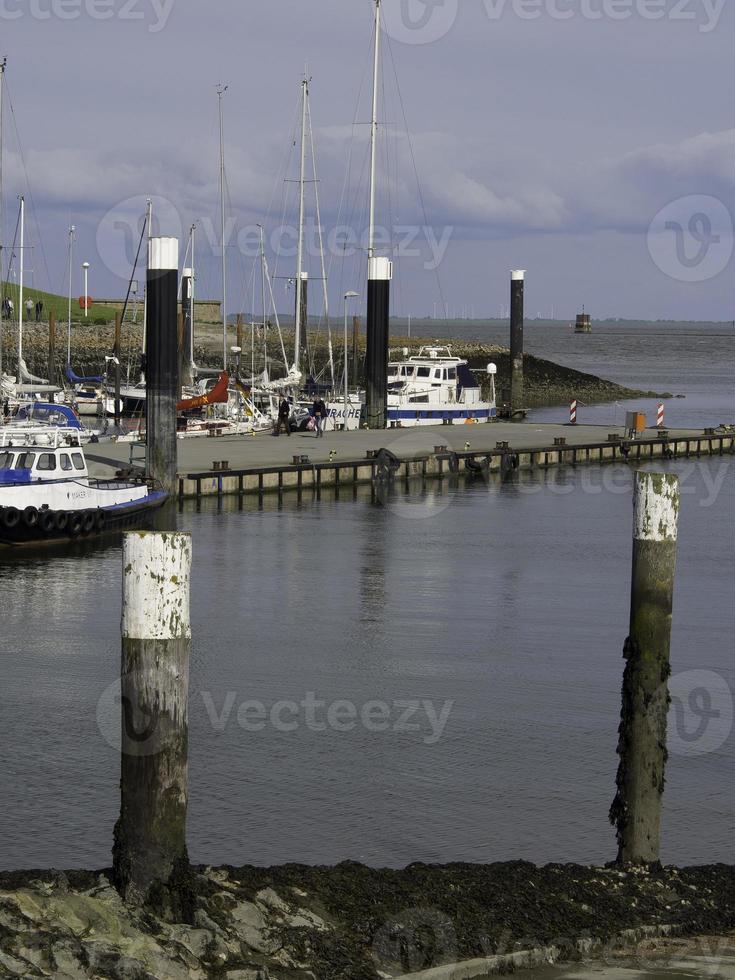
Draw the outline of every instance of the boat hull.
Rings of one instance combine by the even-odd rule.
[[[169,495],[162,491],[155,491],[140,499],[112,506],[89,509],[55,510],[49,509],[38,511],[32,520],[27,519],[24,511],[19,514],[16,508],[0,507],[0,550],[40,547],[81,542],[120,533],[127,529],[142,529],[150,516],[166,502]],[[8,512],[11,512],[12,522],[8,520]]]
[[[389,427],[398,425],[405,427],[425,425],[427,426],[445,424],[457,425],[483,423],[495,421],[497,417],[497,411],[495,407],[482,408],[446,409],[441,408],[413,409],[396,409],[389,406],[387,412],[387,420]]]

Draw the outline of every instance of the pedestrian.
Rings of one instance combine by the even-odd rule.
[[[8,318],[10,317],[9,304],[9,299],[7,296],[2,299],[2,313],[4,317]]]
[[[26,316],[29,321],[30,321],[33,311],[33,302],[29,297],[25,302],[25,306]]]
[[[3,405],[3,418],[7,421],[10,417],[11,412],[10,411],[9,399],[5,398]]]
[[[43,301],[39,299],[36,303],[35,306],[36,323],[39,323],[41,319],[43,311],[43,305],[44,307]]]
[[[328,411],[326,406],[320,395],[317,394],[313,403],[312,410],[312,415],[315,421],[316,438],[323,436],[323,428],[326,422]]]
[[[280,435],[280,430],[282,425],[284,426],[286,433],[289,437],[291,433],[290,428],[290,421],[291,407],[289,402],[284,396],[279,405],[278,417],[275,434],[276,436]]]
[[[7,299],[7,303],[8,317],[12,319],[14,312],[14,305],[12,299],[8,297]]]

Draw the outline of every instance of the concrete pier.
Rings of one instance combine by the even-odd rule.
[[[319,441],[310,433],[295,433],[289,438],[262,433],[254,436],[178,439],[178,469],[177,492],[180,499],[283,491],[373,482],[378,461],[367,454],[386,448],[401,461],[396,479],[437,478],[470,473],[476,465],[489,476],[505,472],[547,469],[554,466],[631,462],[729,454],[735,451],[735,433],[710,430],[646,430],[639,439],[629,440],[621,427],[501,422],[468,426],[429,426],[380,431],[328,432]],[[101,442],[86,451],[92,476],[105,476],[141,457],[141,447],[127,442]]]

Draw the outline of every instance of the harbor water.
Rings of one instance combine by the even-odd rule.
[[[347,858],[388,867],[423,862],[506,860],[604,862],[616,855],[607,810],[614,794],[617,731],[629,597],[632,475],[628,466],[523,473],[508,483],[431,483],[375,504],[368,489],[333,497],[253,501],[185,507],[179,523],[193,534],[193,652],[190,711],[190,853],[193,861],[215,863],[333,863]],[[3,641],[0,647],[0,786],[0,868],[107,867],[118,804],[116,681],[119,671],[121,549],[109,546],[84,555],[0,560]],[[664,861],[687,864],[730,860],[734,797],[732,527],[735,516],[735,481],[729,457],[661,463],[681,476],[680,555],[673,630],[669,773],[665,799]],[[684,330],[542,335],[531,326],[527,332],[530,352],[634,386],[688,395],[671,403],[670,425],[706,425],[735,421],[735,336]],[[590,409],[606,424],[614,405]],[[553,408],[533,418],[559,419]]]

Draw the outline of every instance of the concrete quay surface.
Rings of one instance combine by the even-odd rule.
[[[328,432],[319,440],[311,433],[300,432],[274,437],[270,434],[191,438],[178,440],[178,469],[180,474],[210,470],[214,461],[227,461],[230,469],[251,469],[290,466],[294,455],[308,455],[311,463],[330,463],[330,453],[336,453],[335,462],[364,460],[368,450],[388,449],[401,459],[432,454],[436,446],[446,445],[449,451],[464,453],[468,442],[470,452],[480,456],[496,451],[497,442],[508,442],[510,451],[517,452],[552,450],[556,438],[565,438],[569,447],[581,447],[606,442],[608,434],[615,433],[623,437],[626,431],[621,427],[510,422],[498,422],[489,424],[454,426],[432,426],[344,432]],[[127,442],[101,442],[86,448],[93,476],[109,475],[110,466],[102,461],[109,460],[111,465],[126,465],[130,459],[131,444]],[[678,440],[695,439],[703,435],[702,430],[669,430],[670,438]],[[659,430],[649,428],[637,441],[644,443],[660,439]]]

